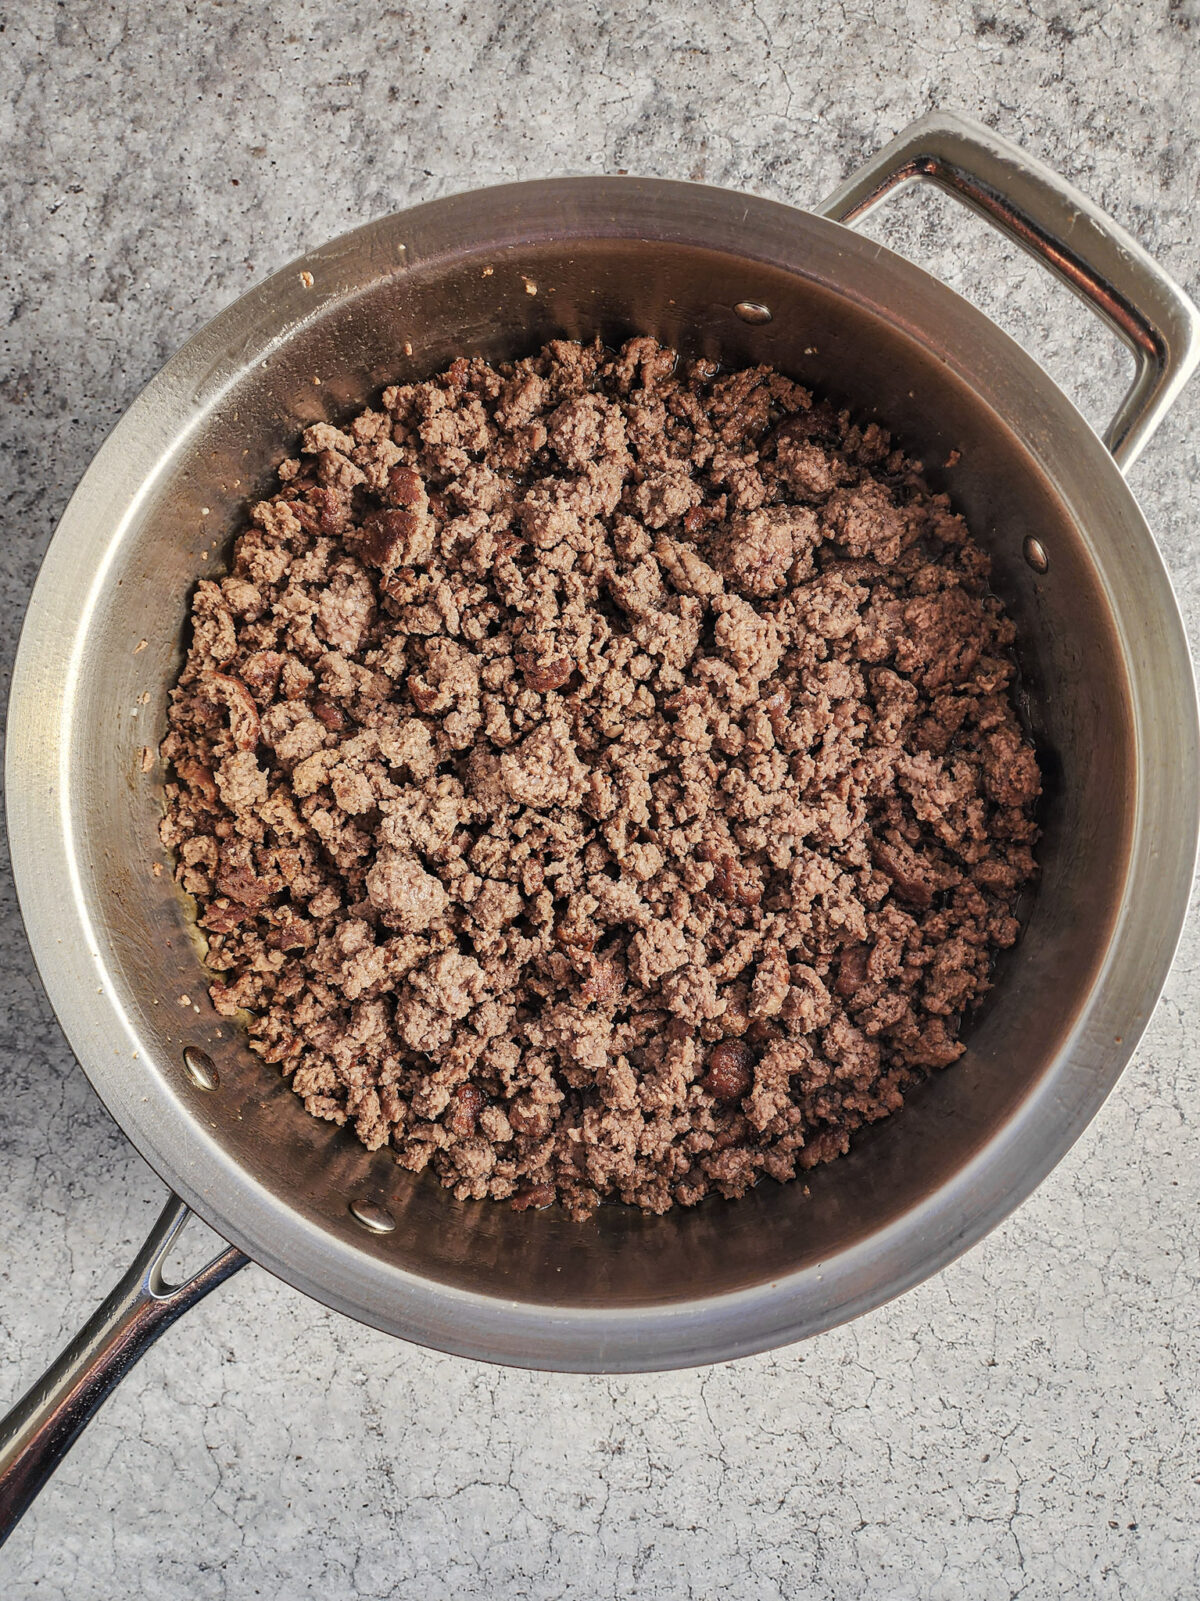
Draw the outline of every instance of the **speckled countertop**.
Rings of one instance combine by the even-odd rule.
[[[5,1601],[236,1597],[751,1598],[1174,1598],[1200,1595],[1200,1070],[1193,1036],[1200,1011],[1200,930],[1193,926],[1139,1055],[1095,1124],[1027,1206],[962,1261],[897,1303],[806,1345],[711,1370],[614,1380],[499,1371],[405,1347],[326,1311],[251,1268],[164,1337],[99,1416],[0,1558]],[[56,518],[101,438],[160,362],[213,312],[303,248],[389,209],[474,185],[557,172],[630,170],[703,179],[802,203],[821,197],[862,157],[933,105],[980,115],[1064,172],[1129,228],[1196,294],[1195,220],[1200,182],[1200,9],[1195,2],[810,5],[477,0],[471,7],[249,0],[177,4],[23,1],[1,6],[2,258],[0,665],[7,679],[24,603]],[[6,874],[0,882],[0,1402],[16,1396],[107,1289],[156,1214],[163,1190],[116,1129],[74,1065],[37,982]],[[1102,421],[1120,384],[1121,361],[1085,314],[1034,267],[940,202],[903,199],[871,228],[981,301]],[[1200,638],[1200,383],[1177,406],[1132,476],[1173,570],[1192,633]]]

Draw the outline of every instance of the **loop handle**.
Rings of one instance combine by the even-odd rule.
[[[932,182],[981,215],[1050,269],[1106,322],[1135,355],[1135,376],[1103,438],[1122,471],[1128,471],[1200,361],[1200,310],[1133,237],[1108,218],[1096,205],[1052,170],[985,126],[953,113],[937,112],[918,120],[870,159],[817,209],[835,221],[850,223],[864,216],[893,191],[915,180]]]

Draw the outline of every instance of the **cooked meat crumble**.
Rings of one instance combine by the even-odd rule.
[[[344,428],[315,424],[234,546],[230,577],[197,585],[190,652],[171,701],[164,838],[199,909],[218,1011],[248,1017],[250,1045],[288,1077],[307,1108],[467,1197],[564,1207],[580,1218],[609,1198],[656,1211],[794,1175],[845,1151],[856,1128],[897,1111],[908,1088],[961,1055],[960,1017],[987,990],[992,953],[1016,940],[1015,895],[1032,876],[1039,769],[1013,709],[1013,628],[987,587],[988,563],[961,520],[877,424],[861,426],[768,367],[722,375],[638,337],[618,353],[561,341],[509,367],[460,358],[435,380],[392,388]]]

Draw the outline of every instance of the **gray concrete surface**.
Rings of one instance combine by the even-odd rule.
[[[1196,925],[1134,1064],[1092,1129],[1031,1202],[968,1257],[900,1302],[807,1345],[704,1372],[614,1380],[502,1372],[407,1348],[328,1313],[252,1268],[172,1330],[121,1388],[0,1558],[0,1592],[10,1601],[267,1597],[701,1598],[1173,1598],[1200,1595],[1200,1222]],[[477,0],[460,8],[295,0],[190,3],[0,2],[2,360],[0,364],[0,656],[6,674],[37,563],[72,487],[106,431],[159,363],[208,316],[301,249],[381,212],[464,187],[554,172],[628,170],[704,179],[802,203],[816,199],[909,119],[938,104],[979,114],[1066,173],[1135,232],[1196,293],[1200,15],[1196,0],[862,5]],[[75,1068],[37,982],[7,877],[0,881],[0,1401],[17,1395],[108,1286],[155,1214],[162,1193]],[[940,204],[903,200],[873,227],[978,299],[1045,361],[1097,420],[1111,408],[1124,367],[1084,313],[1028,263]],[[1135,485],[1171,563],[1193,634],[1200,619],[1200,386],[1193,387],[1134,471]]]

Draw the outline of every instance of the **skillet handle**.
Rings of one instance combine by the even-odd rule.
[[[1136,365],[1132,383],[1103,439],[1123,472],[1133,464],[1200,360],[1200,310],[1139,244],[1064,178],[985,126],[953,113],[935,112],[913,123],[858,170],[817,209],[827,217],[846,224],[863,216],[895,189],[917,179],[933,182],[973,209],[1043,263],[1095,311],[1133,351]]]
[[[134,1261],[112,1292],[46,1371],[0,1423],[0,1543],[1,1547],[84,1427],[118,1383],[163,1331],[190,1307],[249,1261],[234,1247],[227,1248],[182,1285],[168,1286],[161,1275],[167,1254],[191,1214],[185,1203],[172,1196]]]

